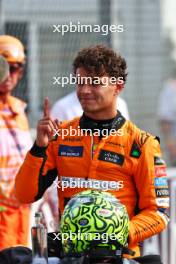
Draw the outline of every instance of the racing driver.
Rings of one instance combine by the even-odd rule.
[[[167,210],[169,205],[168,188],[166,177],[166,166],[161,156],[159,138],[151,135],[135,126],[131,121],[127,121],[116,109],[116,101],[117,97],[124,87],[127,77],[127,68],[125,59],[111,49],[102,45],[98,45],[82,49],[78,53],[73,63],[73,70],[77,78],[77,95],[83,109],[83,115],[72,120],[59,124],[58,120],[53,120],[50,114],[49,100],[45,97],[44,106],[44,114],[42,119],[38,121],[37,130],[37,136],[34,145],[28,153],[24,162],[16,177],[16,194],[20,202],[27,203],[31,203],[41,198],[48,187],[57,179],[58,185],[59,210],[62,214],[65,205],[72,196],[86,188],[103,188],[105,186],[107,191],[112,193],[126,206],[130,219],[130,228],[128,240],[128,244],[129,248],[135,251],[135,257],[140,255],[138,243],[160,232],[165,229],[168,221]],[[68,133],[63,137],[62,133],[66,129]],[[108,135],[103,133],[108,130]],[[63,182],[67,188],[63,188]],[[73,181],[78,183],[73,185]],[[85,184],[80,185],[80,182]]]

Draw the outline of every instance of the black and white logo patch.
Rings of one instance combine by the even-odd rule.
[[[169,189],[167,188],[157,188],[155,189],[156,197],[160,198],[159,197],[161,198],[162,197],[168,197],[169,195]]]
[[[154,159],[154,165],[165,165],[165,161],[160,157],[159,156],[155,156]]]
[[[102,149],[100,152],[98,159],[104,161],[112,163],[119,165],[121,165],[122,166],[124,162],[124,156],[121,154],[105,150]]]

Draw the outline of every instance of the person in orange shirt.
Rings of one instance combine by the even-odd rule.
[[[54,182],[58,190],[59,204],[59,209],[62,214],[65,205],[73,195],[85,189],[102,189],[112,193],[126,206],[130,219],[130,228],[128,240],[128,244],[129,248],[135,251],[135,256],[140,256],[139,243],[148,238],[160,232],[166,228],[168,220],[167,211],[169,204],[169,198],[166,174],[166,165],[162,158],[160,150],[159,138],[139,129],[131,121],[127,121],[116,109],[116,99],[123,88],[127,77],[126,68],[127,68],[125,59],[111,49],[101,45],[96,45],[98,46],[86,48],[80,51],[76,57],[73,63],[74,72],[77,77],[77,95],[83,109],[83,115],[72,120],[59,124],[57,120],[54,121],[50,115],[49,104],[47,97],[44,102],[44,117],[38,122],[37,129],[37,138],[32,148],[28,153],[24,162],[16,178],[16,194],[19,200],[24,203],[31,203],[41,198],[47,188]],[[25,191],[25,186],[28,186],[28,192]]]
[[[15,177],[28,149],[30,149],[32,143],[29,131],[28,122],[24,111],[26,106],[24,102],[11,95],[12,91],[16,86],[21,78],[23,73],[23,68],[25,64],[25,59],[24,48],[21,42],[17,38],[6,35],[0,35],[0,55],[6,59],[9,65],[9,75],[4,81],[0,83],[0,250],[19,244],[23,245],[27,245],[28,241],[29,225],[29,205],[22,205],[15,196],[14,185]]]

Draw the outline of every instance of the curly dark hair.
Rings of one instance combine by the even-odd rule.
[[[116,53],[116,52],[109,48],[103,45],[98,45],[94,46],[91,46],[87,48],[85,48],[79,51],[76,57],[73,62],[73,70],[74,74],[76,74],[76,70],[81,67],[85,69],[87,71],[94,76],[102,76],[106,74],[110,77],[117,77],[115,78],[122,77],[125,83],[126,81],[127,75],[126,71],[127,67],[125,59],[121,57],[121,55]]]

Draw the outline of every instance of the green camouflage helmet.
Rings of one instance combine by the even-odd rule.
[[[69,201],[64,210],[63,214],[61,218],[61,233],[63,249],[65,254],[78,254],[83,253],[90,248],[91,242],[97,240],[97,241],[101,240],[99,246],[107,247],[109,240],[116,240],[123,246],[127,246],[127,240],[129,232],[129,219],[125,205],[122,205],[118,199],[110,193],[101,191],[93,190],[88,190],[80,193],[76,195]],[[115,249],[112,245],[112,249]]]

